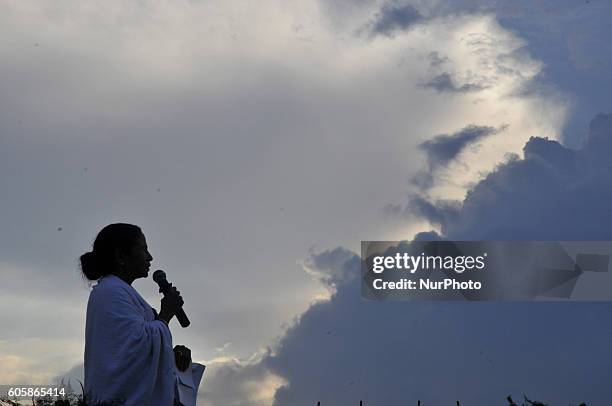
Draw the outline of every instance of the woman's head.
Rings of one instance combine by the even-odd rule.
[[[152,257],[149,253],[144,235],[138,226],[122,223],[116,223],[104,227],[98,234],[94,242],[92,251],[84,254],[80,257],[82,273],[90,280],[97,280],[108,274],[114,274],[119,276],[130,283],[135,279],[147,276]]]

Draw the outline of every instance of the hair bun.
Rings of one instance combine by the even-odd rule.
[[[103,276],[101,270],[101,264],[99,263],[98,256],[93,250],[84,254],[80,257],[81,267],[83,274],[90,280],[94,281],[99,279]]]

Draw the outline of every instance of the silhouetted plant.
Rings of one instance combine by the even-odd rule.
[[[41,397],[42,398],[32,399],[32,405],[35,406],[123,406],[124,402],[120,400],[110,401],[101,401],[93,400],[86,394],[77,395],[70,391],[71,392],[63,396],[59,396],[54,399],[49,396]],[[522,405],[515,403],[511,396],[507,396],[508,406],[548,406],[547,404],[540,401],[534,401],[525,396]],[[14,401],[9,398],[0,396],[0,400],[10,406],[22,406],[22,404]],[[359,402],[359,406],[366,406],[361,399]],[[461,402],[457,400],[455,405],[461,406]],[[577,406],[587,406],[587,404],[583,402]],[[421,401],[417,400],[417,406],[421,406]],[[80,382],[82,392],[84,392],[83,384]],[[321,401],[318,401],[316,405],[321,406]]]

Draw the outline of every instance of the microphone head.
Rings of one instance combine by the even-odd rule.
[[[162,270],[157,270],[153,273],[152,278],[155,282],[159,284],[161,281],[166,280],[166,275],[164,271]]]

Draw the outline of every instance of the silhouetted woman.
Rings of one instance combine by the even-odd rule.
[[[180,294],[174,287],[162,300],[159,314],[149,305],[131,285],[135,279],[147,277],[152,259],[147,247],[146,239],[140,228],[134,225],[118,223],[106,226],[97,235],[91,252],[86,253],[80,257],[82,271],[89,280],[98,281],[91,291],[87,307],[84,367],[85,391],[91,399],[105,402],[122,401],[125,406],[173,406],[176,388],[175,361],[172,345],[172,338],[168,325],[174,314],[184,304]]]

